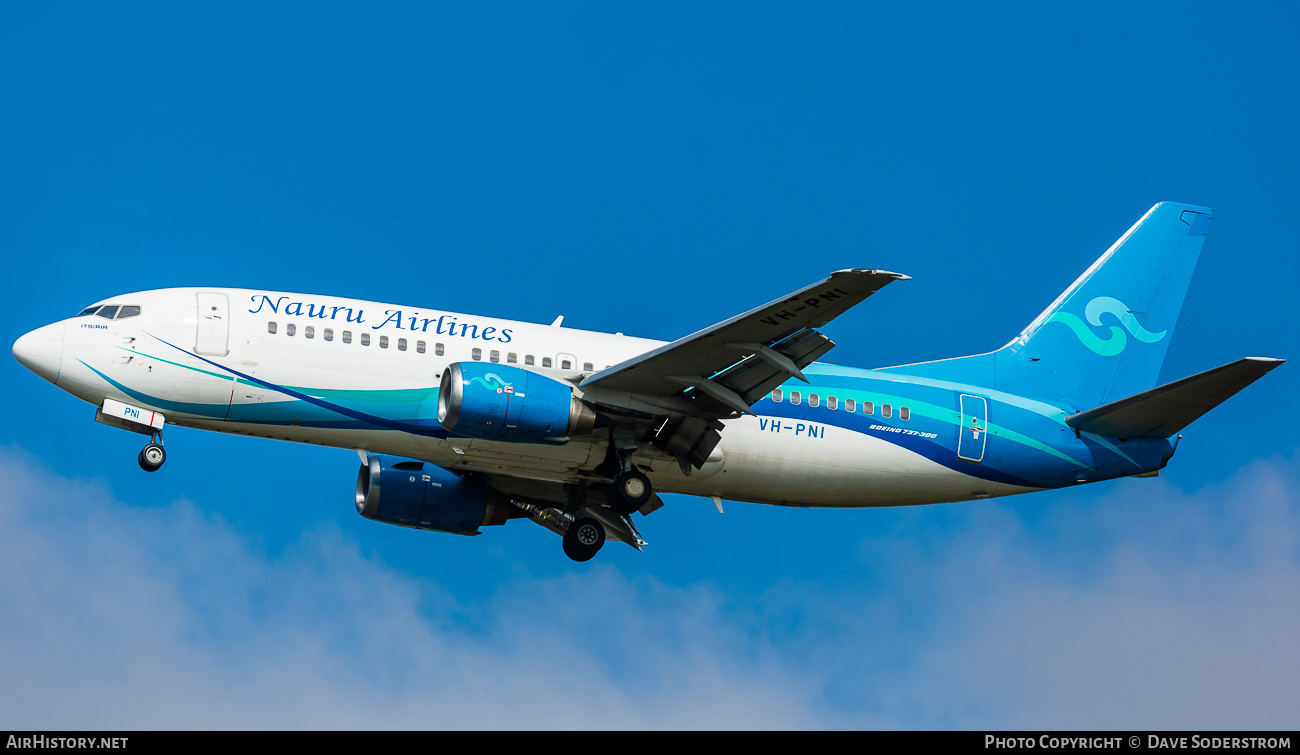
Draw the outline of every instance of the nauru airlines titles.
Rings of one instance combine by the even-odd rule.
[[[439,314],[436,320],[431,317],[421,317],[417,310],[408,315],[401,309],[384,309],[384,321],[368,325],[363,308],[358,307],[354,312],[352,307],[326,304],[315,301],[292,300],[287,296],[277,296],[273,302],[271,295],[255,294],[250,297],[256,307],[248,310],[252,314],[262,313],[264,309],[270,314],[279,314],[282,307],[283,315],[334,321],[342,314],[346,323],[365,324],[372,330],[389,329],[428,333],[430,326],[434,325],[433,334],[438,335],[510,343],[512,339],[512,329],[483,326],[481,333],[477,323],[456,322],[459,315]]]
[[[1162,386],[1156,383],[1212,214],[1208,208],[1165,202],[1152,208],[1024,330],[997,352],[872,370],[820,362],[835,344],[819,330],[885,286],[908,276],[877,270],[842,270],[799,291],[670,343],[536,324],[325,296],[222,288],[165,289],[111,297],[16,341],[14,355],[38,375],[96,407],[95,420],[151,437],[137,459],[143,470],[157,471],[166,459],[161,432],[171,425],[355,449],[362,461],[354,496],[358,513],[377,522],[470,536],[513,519],[529,519],[560,535],[566,555],[585,562],[609,539],[643,547],[634,515],[648,516],[663,505],[657,491],[747,502],[818,507],[894,506],[982,499],[1131,476],[1153,476],[1170,461],[1184,427],[1284,361],[1251,356]]]

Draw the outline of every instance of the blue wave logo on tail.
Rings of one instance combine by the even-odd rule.
[[[1058,311],[1049,318],[1048,323],[1057,322],[1069,327],[1088,349],[1101,356],[1115,356],[1123,352],[1127,344],[1125,330],[1140,342],[1155,343],[1164,338],[1168,331],[1153,333],[1145,329],[1124,303],[1112,297],[1101,296],[1091,300],[1084,309],[1087,322],[1094,326],[1102,327],[1101,315],[1107,313],[1116,318],[1123,327],[1111,325],[1109,337],[1101,338],[1080,318],[1068,312]]]

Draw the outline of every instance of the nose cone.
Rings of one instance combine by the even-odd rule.
[[[26,367],[51,383],[57,383],[60,371],[63,354],[63,345],[64,323],[60,322],[36,329],[20,337],[13,345],[13,352],[18,361]]]

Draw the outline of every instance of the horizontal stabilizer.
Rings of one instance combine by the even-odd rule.
[[[1286,360],[1258,357],[1248,357],[1243,359],[1076,414],[1066,419],[1066,423],[1075,429],[1109,437],[1130,438],[1169,438]]]

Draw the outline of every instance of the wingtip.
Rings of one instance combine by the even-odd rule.
[[[1214,214],[1215,210],[1211,207],[1198,204],[1165,200],[1156,203],[1152,209],[1156,209],[1167,206],[1184,210],[1189,210],[1206,214]]]
[[[844,269],[835,271],[830,275],[850,275],[887,276],[892,277],[897,280],[910,280],[911,276],[884,270],[874,269],[858,269]]]

